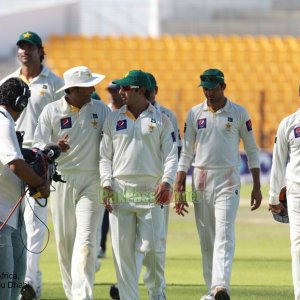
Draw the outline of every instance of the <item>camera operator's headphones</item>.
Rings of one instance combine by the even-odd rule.
[[[16,111],[20,112],[24,110],[28,104],[28,101],[31,95],[30,89],[29,88],[27,84],[25,84],[23,80],[19,78],[20,84],[23,90],[22,94],[21,94],[16,98],[15,102],[12,106],[12,108]]]

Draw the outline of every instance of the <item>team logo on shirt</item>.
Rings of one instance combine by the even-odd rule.
[[[127,128],[127,121],[126,119],[124,120],[120,120],[117,122],[116,129],[117,131],[122,130]]]
[[[250,119],[247,121],[246,122],[246,126],[248,131],[252,131],[252,123]]]
[[[173,142],[176,142],[176,139],[175,132],[171,132],[171,135]]]
[[[98,122],[95,120],[98,119],[98,114],[96,113],[92,113],[91,115],[92,119],[93,119],[91,123],[93,127],[93,128],[97,129],[98,125]]]
[[[225,125],[227,130],[229,131],[231,128],[232,124],[231,123],[233,122],[233,118],[232,117],[228,117],[227,119],[227,123]]]
[[[197,122],[198,129],[206,128],[206,118],[202,118],[204,119],[198,119]]]
[[[295,129],[294,127],[294,134],[295,138],[296,138],[300,137],[300,127],[296,127]]]
[[[60,119],[61,129],[73,128],[72,127],[72,122],[71,117],[68,117]]]

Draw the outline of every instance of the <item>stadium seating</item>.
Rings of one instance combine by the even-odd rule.
[[[203,91],[198,88],[200,73],[207,68],[219,68],[224,71],[227,85],[226,95],[232,100],[245,106],[252,117],[255,134],[259,142],[261,134],[265,137],[264,142],[261,146],[268,149],[272,148],[275,133],[280,120],[288,114],[292,113],[299,107],[298,90],[300,79],[300,37],[284,36],[272,36],[204,35],[198,36],[194,35],[186,36],[182,35],[162,36],[158,38],[144,37],[109,36],[103,37],[97,36],[87,37],[80,35],[52,35],[45,45],[48,65],[61,75],[67,69],[77,65],[86,65],[96,72],[106,74],[107,78],[97,87],[97,91],[104,100],[106,99],[105,87],[110,80],[122,77],[129,69],[141,69],[153,73],[157,79],[159,88],[158,100],[164,105],[174,110],[178,118],[182,131],[187,113],[190,108],[204,99]]]

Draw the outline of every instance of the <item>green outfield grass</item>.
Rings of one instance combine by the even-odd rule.
[[[231,300],[286,300],[293,299],[293,292],[291,274],[291,263],[289,245],[289,229],[288,225],[276,223],[271,216],[267,209],[267,188],[263,187],[264,202],[258,211],[251,212],[249,206],[250,202],[249,198],[251,187],[243,186],[241,193],[242,197],[236,224],[236,250],[232,273],[231,290]],[[167,284],[167,295],[169,300],[199,300],[200,296],[206,293],[202,273],[201,257],[198,236],[195,225],[193,208],[191,206],[189,215],[183,218],[178,216],[171,209],[167,250],[166,274]],[[66,299],[62,288],[55,248],[52,227],[50,221],[50,241],[41,258],[41,269],[43,273],[43,299]],[[95,299],[99,300],[110,299],[108,292],[110,284],[116,282],[112,258],[111,245],[109,241],[107,252],[107,257],[103,259],[100,271],[96,273],[95,292]],[[140,283],[141,299],[147,299],[147,293],[143,285],[141,277]]]

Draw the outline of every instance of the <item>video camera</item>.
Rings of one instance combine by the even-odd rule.
[[[57,165],[55,161],[60,155],[62,153],[58,145],[52,144],[47,145],[44,150],[37,148],[23,148],[22,145],[24,132],[17,131],[16,133],[21,151],[25,161],[29,164],[35,173],[41,177],[46,181],[56,181],[65,182],[57,172],[56,167]],[[29,192],[30,196],[36,195],[37,190],[29,185]]]

